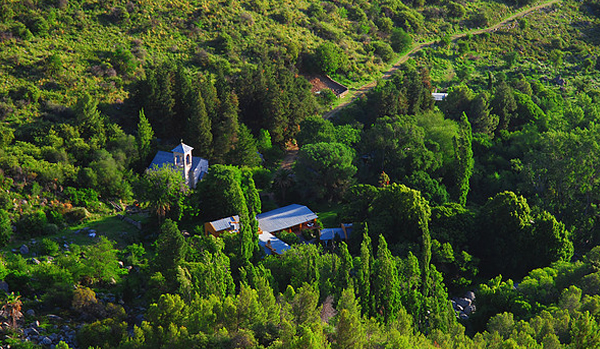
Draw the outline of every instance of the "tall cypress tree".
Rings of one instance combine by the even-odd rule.
[[[463,113],[459,121],[459,136],[454,138],[454,146],[456,161],[455,172],[456,184],[456,188],[454,191],[454,195],[457,202],[464,206],[466,205],[468,192],[470,188],[469,181],[472,174],[474,163],[472,147],[472,134],[471,125],[465,113]]]
[[[371,280],[372,274],[371,269],[374,263],[372,250],[371,239],[368,233],[368,226],[365,225],[363,236],[363,240],[360,249],[360,264],[357,271],[358,286],[357,290],[360,298],[360,302],[363,313],[367,316],[374,316],[373,307],[373,299],[371,289]]]
[[[402,307],[401,301],[400,284],[398,277],[398,271],[396,262],[389,249],[386,241],[382,234],[380,235],[377,255],[377,259],[375,263],[375,282],[374,286],[375,312],[378,319],[387,323],[394,321],[398,312]]]
[[[336,278],[336,300],[339,301],[342,295],[342,291],[350,287],[354,288],[353,287],[353,281],[351,277],[351,273],[353,268],[353,263],[352,258],[348,250],[346,243],[342,242],[340,245],[340,250],[339,254],[340,262],[340,267],[337,273]]]

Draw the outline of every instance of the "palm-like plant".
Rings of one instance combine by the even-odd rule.
[[[0,316],[4,317],[10,320],[10,324],[12,328],[16,328],[18,320],[23,317],[21,310],[22,303],[20,299],[21,295],[15,295],[14,292],[7,296],[5,301],[0,311]]]
[[[280,169],[275,175],[273,181],[273,189],[278,190],[281,195],[283,203],[285,201],[285,196],[287,189],[293,186],[294,182],[293,174],[290,170],[284,169]]]

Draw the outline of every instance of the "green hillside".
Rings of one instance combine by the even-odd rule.
[[[0,347],[19,348],[596,348],[600,346],[600,124],[599,47],[600,3],[596,0],[529,1],[355,0],[326,1],[0,0]],[[326,74],[349,87],[351,93],[341,100],[326,88],[316,94],[306,76],[327,80]],[[286,213],[281,220],[305,219],[301,223],[267,230],[259,215],[279,208]],[[196,186],[195,173],[183,169],[206,163],[211,164]],[[177,165],[168,152],[175,148],[183,154]],[[147,170],[152,161],[174,165]],[[434,100],[432,92],[447,93],[442,100]]]

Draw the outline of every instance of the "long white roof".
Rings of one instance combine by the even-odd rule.
[[[297,204],[293,204],[263,213],[257,215],[256,218],[259,224],[259,228],[264,232],[276,232],[282,230],[304,223],[311,221],[319,217],[307,207]]]

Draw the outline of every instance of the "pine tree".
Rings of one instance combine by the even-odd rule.
[[[256,141],[248,128],[243,123],[239,125],[238,136],[233,148],[228,155],[229,161],[233,165],[253,167],[260,165],[261,159],[258,152]]]
[[[187,99],[187,112],[188,116],[186,129],[187,136],[186,138],[195,149],[199,155],[205,158],[210,158],[212,154],[212,146],[213,136],[211,132],[212,125],[202,96],[199,92],[191,92]]]
[[[137,127],[137,135],[136,140],[141,164],[146,164],[152,152],[152,144],[154,137],[154,132],[150,123],[146,117],[143,108],[139,112],[139,121]]]
[[[212,121],[213,129],[213,158],[218,163],[223,163],[231,150],[237,139],[239,130],[238,117],[238,107],[237,96],[233,93],[229,93],[221,101],[220,110],[218,114],[217,119]]]
[[[75,114],[80,131],[83,136],[89,140],[93,140],[99,146],[103,146],[107,140],[105,126],[105,118],[97,108],[98,101],[86,93],[86,94],[79,98],[75,107]]]
[[[338,309],[336,332],[334,336],[335,342],[334,348],[353,349],[363,348],[367,341],[361,317],[360,307],[357,302],[354,296],[354,291],[351,287],[343,290],[337,309]]]
[[[154,266],[155,270],[161,272],[170,283],[174,285],[177,274],[177,269],[183,259],[184,255],[185,240],[174,221],[167,219],[161,227],[160,235],[156,243],[156,252],[154,260]]]
[[[171,123],[172,127],[171,133],[173,136],[181,134],[185,134],[187,130],[186,126],[189,126],[189,120],[194,107],[193,103],[196,97],[197,92],[193,89],[190,75],[182,65],[178,65],[176,69],[173,73],[173,93],[175,102],[173,108],[173,118]]]
[[[148,76],[151,89],[147,95],[146,111],[151,122],[159,132],[158,137],[167,137],[172,136],[173,125],[172,121],[175,116],[175,101],[174,88],[172,78],[172,67],[167,64],[165,64],[160,67],[155,68]]]

